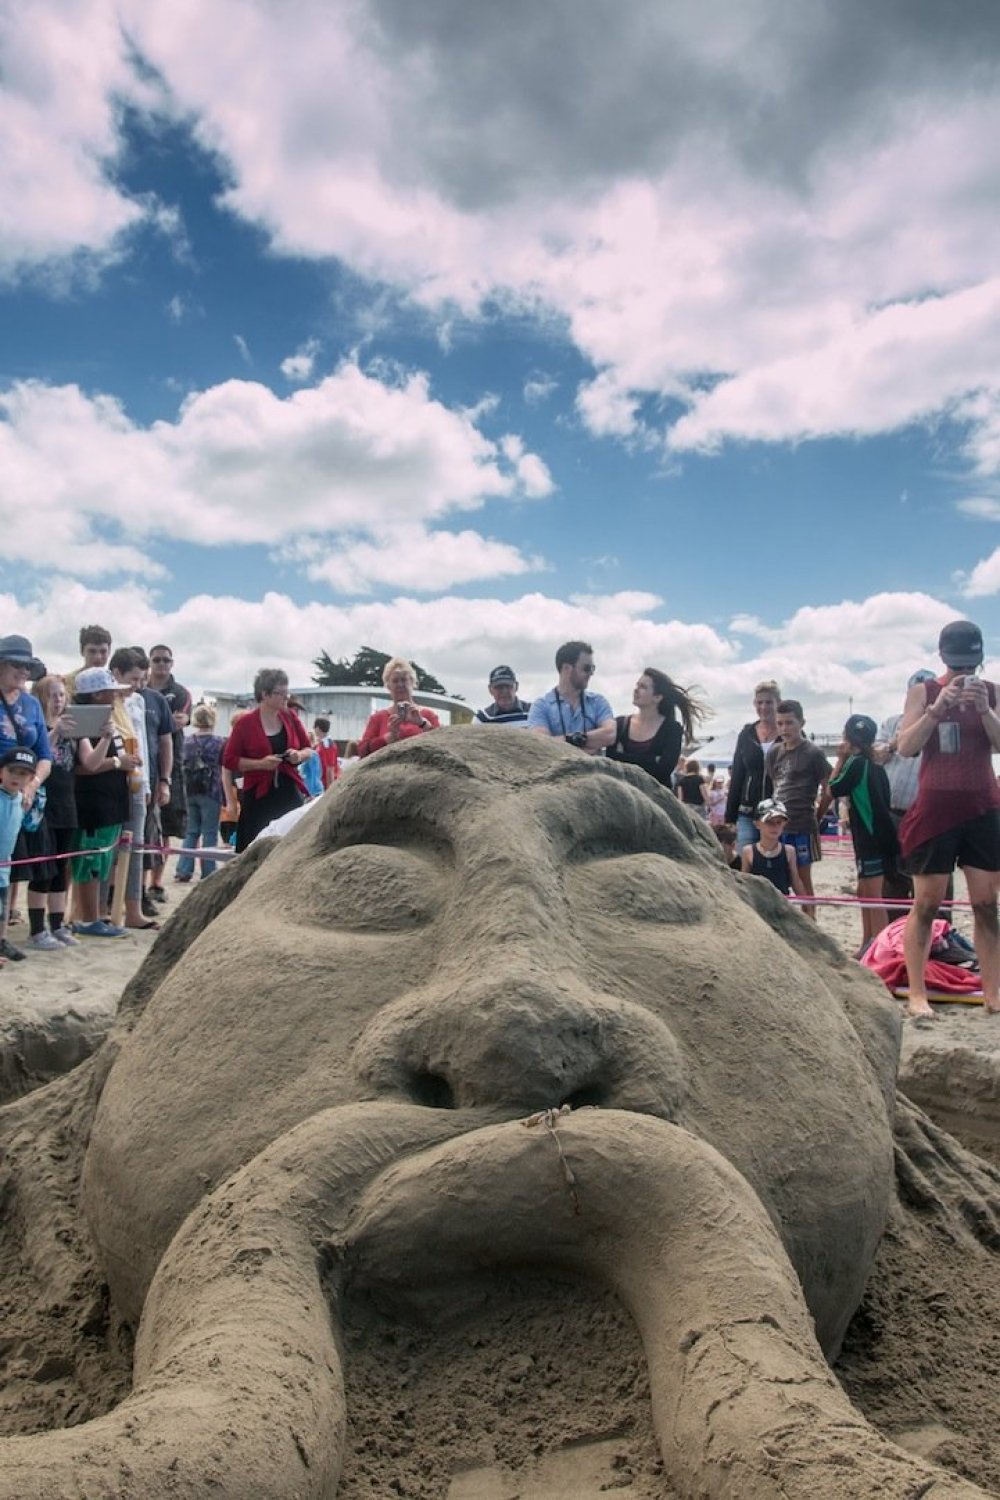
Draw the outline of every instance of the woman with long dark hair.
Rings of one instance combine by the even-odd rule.
[[[633,693],[634,714],[618,716],[615,742],[606,751],[607,758],[641,767],[663,785],[670,787],[672,774],[678,762],[683,738],[692,739],[696,725],[705,717],[707,709],[689,688],[683,688],[662,671],[647,667],[639,677]]]

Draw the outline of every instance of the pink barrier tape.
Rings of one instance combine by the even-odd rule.
[[[0,860],[0,868],[17,868],[72,859],[81,855],[101,854],[125,846],[133,853],[157,853],[176,856],[187,855],[196,859],[220,860],[234,857],[236,851],[230,846],[205,849],[199,848],[193,849],[170,845],[163,846],[136,844],[132,842],[131,835],[126,833],[117,843],[97,848],[27,857],[19,860]]]
[[[899,908],[908,908],[914,905],[913,899],[888,896],[864,898],[847,896],[825,896],[799,897],[791,894],[786,898],[794,904],[807,905],[842,905]],[[935,901],[935,910],[939,907],[966,908],[971,909],[972,903],[967,900],[954,899]]]

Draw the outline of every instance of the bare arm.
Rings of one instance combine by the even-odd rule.
[[[605,748],[613,744],[617,734],[617,724],[613,717],[598,725],[595,729],[587,731],[585,738],[585,749],[590,750],[597,750]]]
[[[799,869],[797,852],[792,846],[785,846],[785,850],[788,861],[790,878],[792,889],[795,895],[803,897],[806,893]]]
[[[740,857],[741,863],[741,871],[748,874],[752,872],[753,852],[754,845],[748,844],[742,849]]]
[[[898,754],[911,758],[919,755],[927,744],[944,714],[957,703],[961,695],[962,681],[957,677],[946,685],[933,704],[927,704],[925,683],[918,683],[909,689],[897,735]]]

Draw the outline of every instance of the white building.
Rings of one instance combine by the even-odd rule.
[[[317,715],[329,717],[331,725],[330,734],[341,746],[348,741],[359,739],[371,714],[389,703],[389,693],[383,687],[319,686],[314,684],[308,687],[292,688],[290,696],[305,705],[305,721],[310,729]],[[433,710],[438,716],[443,726],[471,723],[473,711],[466,702],[447,696],[418,690],[413,696],[416,702]],[[204,698],[215,705],[217,713],[216,734],[228,735],[232,716],[238,709],[255,707],[251,694],[225,691],[205,692]]]

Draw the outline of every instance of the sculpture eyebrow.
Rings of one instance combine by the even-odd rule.
[[[554,837],[558,839],[566,856],[570,858],[600,857],[647,852],[676,857],[683,847],[678,833],[655,804],[630,788],[622,787],[613,800],[593,797],[594,785],[592,779],[589,786],[581,784],[571,789],[564,785],[559,788],[557,801],[541,796],[537,805],[537,815]]]

